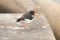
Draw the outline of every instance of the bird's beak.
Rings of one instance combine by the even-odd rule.
[[[35,13],[34,12],[34,16],[37,16],[39,14]]]

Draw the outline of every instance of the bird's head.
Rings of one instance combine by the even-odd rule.
[[[29,13],[32,15],[35,15],[36,17],[37,13],[36,12],[31,10]]]
[[[28,12],[32,15],[34,15],[35,12],[34,11],[30,11]]]

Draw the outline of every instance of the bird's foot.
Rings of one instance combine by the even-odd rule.
[[[24,29],[30,29],[28,25],[26,25],[25,24]]]

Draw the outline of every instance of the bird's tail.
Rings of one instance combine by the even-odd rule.
[[[18,18],[16,22],[18,22],[22,20],[25,20],[21,18],[19,20]]]
[[[22,19],[17,19],[17,21],[16,22],[22,21],[20,20]]]

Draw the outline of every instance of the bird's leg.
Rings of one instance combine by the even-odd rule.
[[[22,24],[24,28],[25,29],[29,29],[29,25],[27,23],[23,22],[22,23]]]
[[[29,29],[29,25],[26,23],[24,23],[24,29]]]

